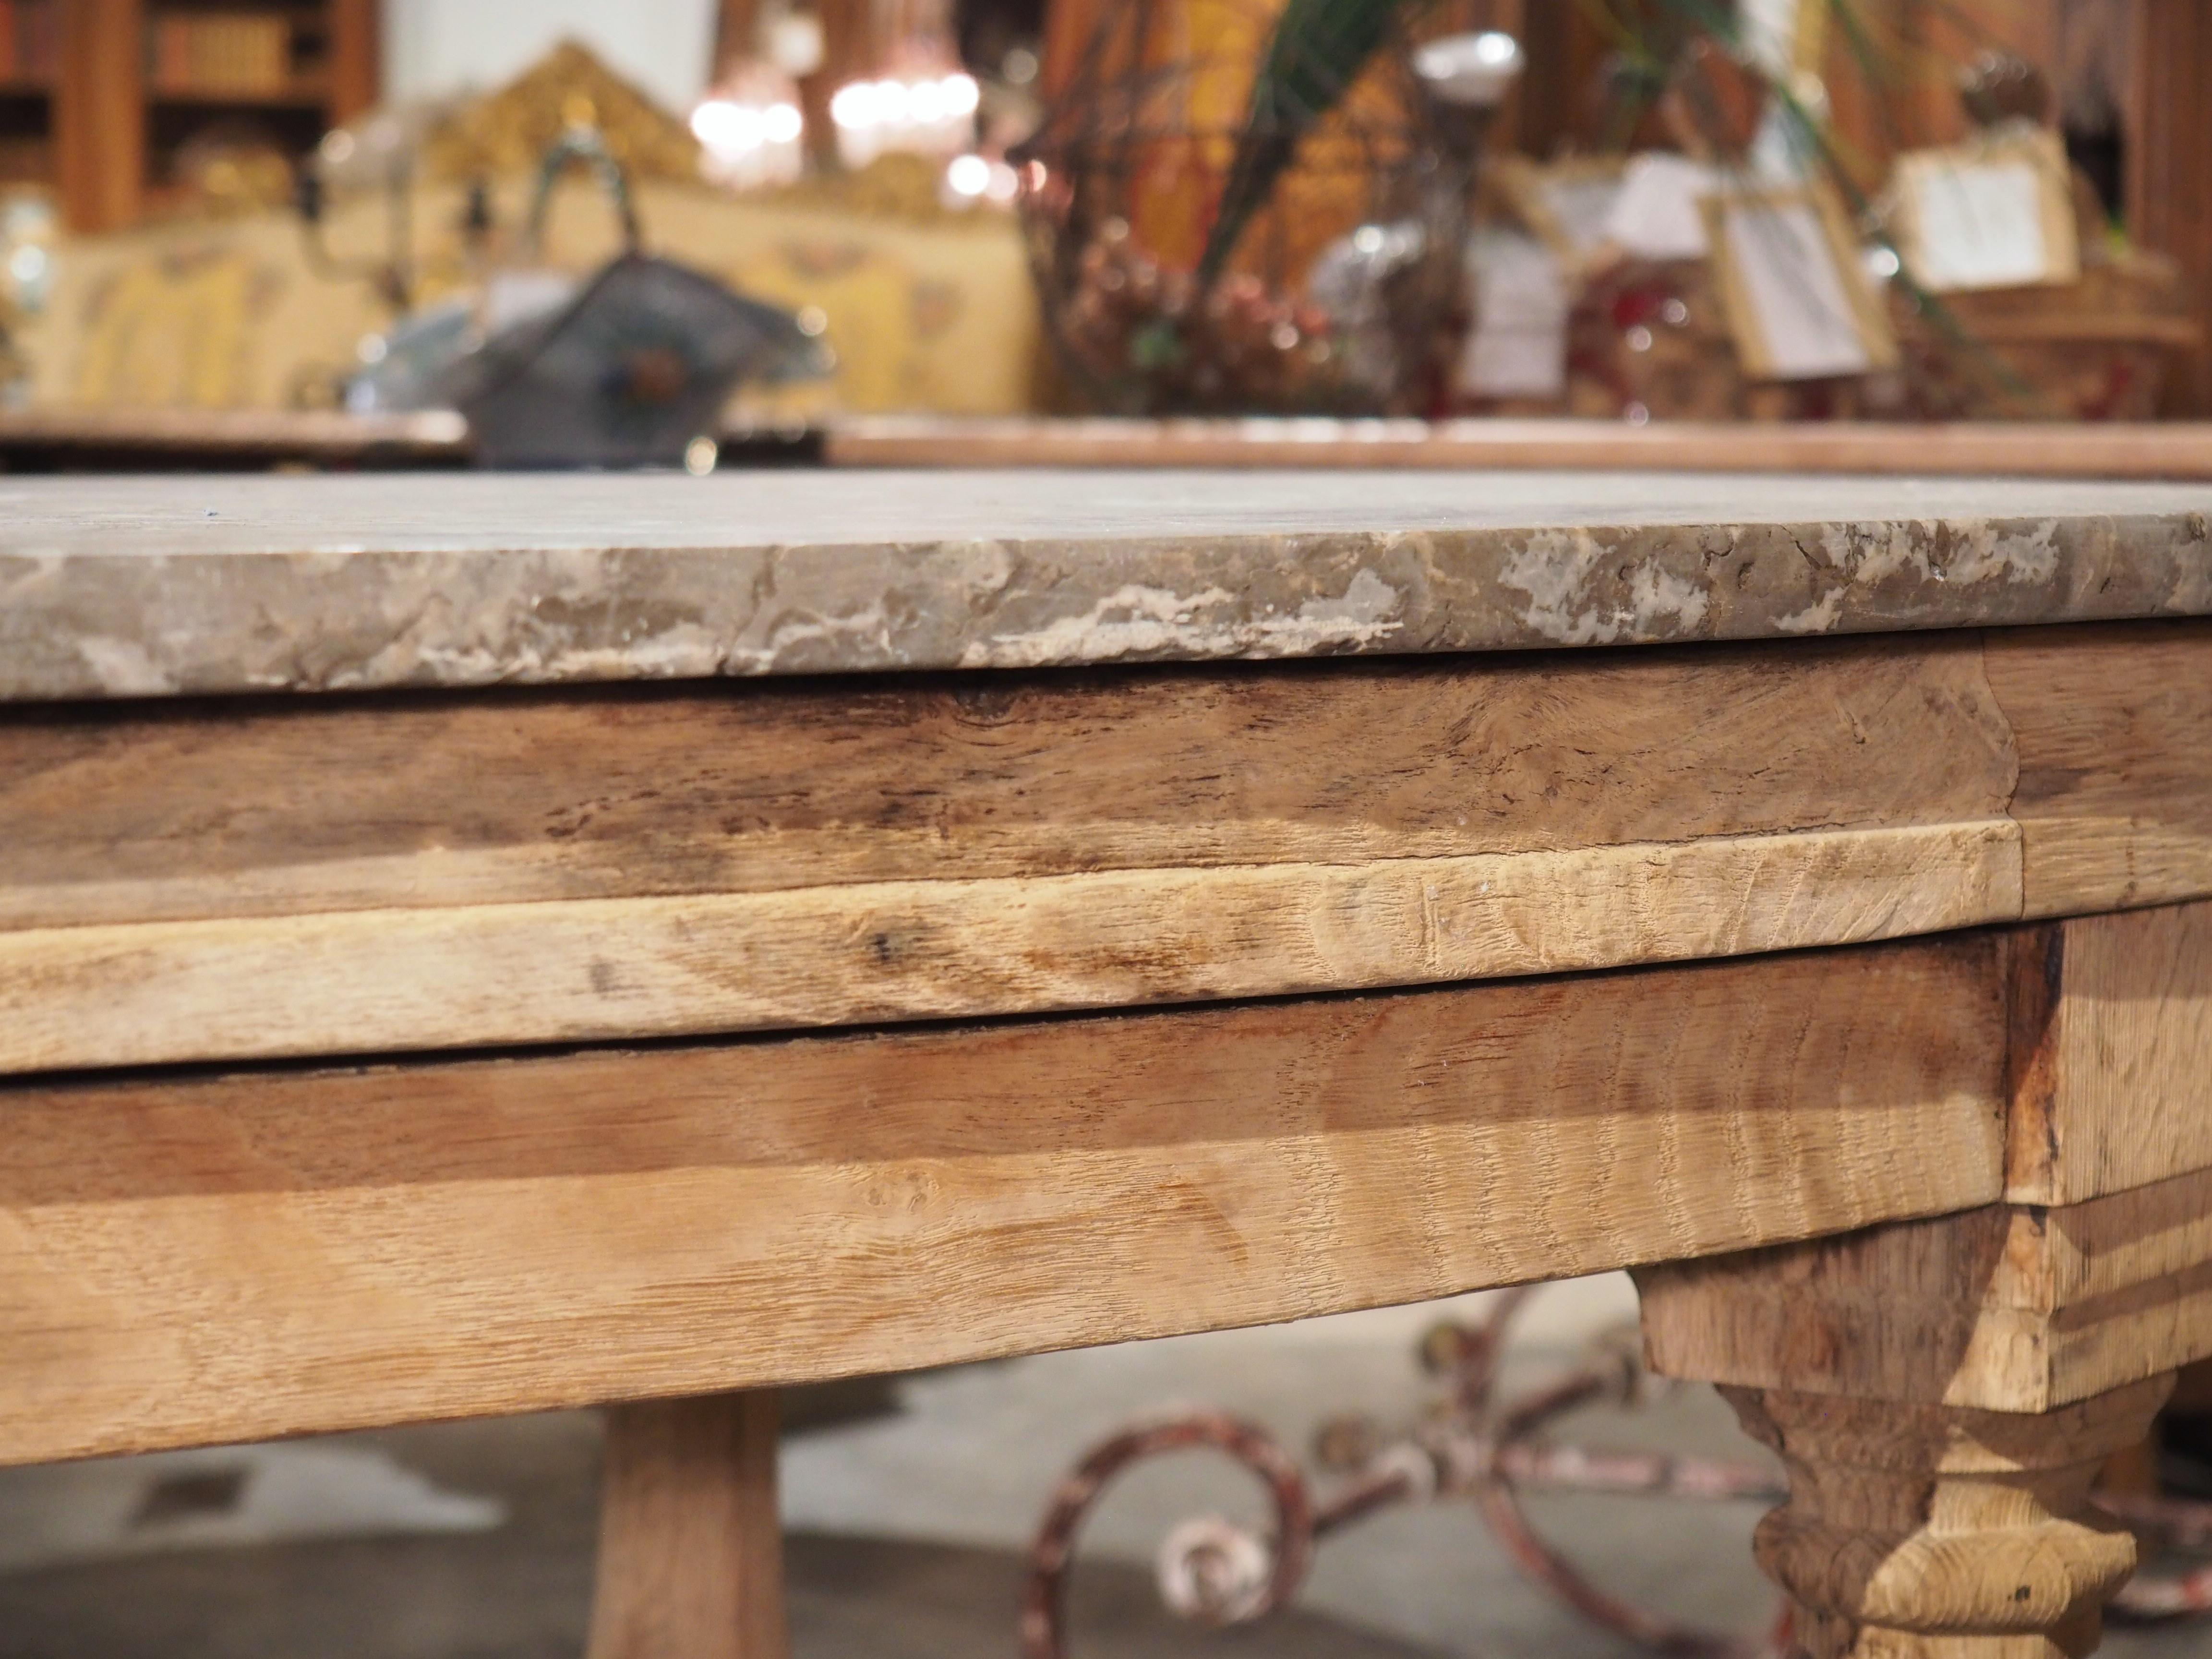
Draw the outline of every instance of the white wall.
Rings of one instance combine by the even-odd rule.
[[[710,69],[716,0],[384,0],[385,94],[394,100],[445,95],[467,88],[494,88],[513,77],[564,36],[577,37],[616,70],[678,113],[686,112],[704,88]]]

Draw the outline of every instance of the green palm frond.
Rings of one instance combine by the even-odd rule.
[[[1246,123],[1241,131],[1198,270],[1201,292],[1216,281],[1255,216],[1264,208],[1306,135],[1335,106],[1394,29],[1426,0],[1287,0],[1254,82]],[[1734,0],[1644,0],[1626,10],[1604,0],[1582,0],[1610,24],[1623,52],[1663,64],[1691,37],[1705,37],[1742,62],[1742,34]],[[1869,206],[1831,138],[1787,82],[1747,64],[1782,110],[1798,146],[1836,185],[1862,223],[1870,220]],[[1898,75],[1854,0],[1825,0],[1849,51],[1876,95],[1885,122]],[[2011,396],[2032,396],[2016,374],[1971,337],[1948,307],[1900,270],[1899,281],[1917,311]],[[1699,118],[1717,118],[1698,106],[1698,89],[1692,88],[1689,102]],[[1949,0],[1931,0],[1947,16],[1954,13]]]
[[[1246,124],[1240,133],[1199,267],[1200,287],[1210,286],[1219,275],[1254,216],[1264,207],[1306,134],[1334,107],[1389,33],[1395,20],[1422,0],[1290,0],[1277,22],[1254,83]]]
[[[1306,135],[1335,106],[1394,28],[1425,0],[1291,0],[1279,17],[1254,82],[1245,125],[1240,133],[1198,270],[1202,289],[1217,279],[1255,215],[1264,208]],[[1730,0],[1652,0],[1650,9],[1671,35],[1698,32],[1733,45],[1738,29]]]

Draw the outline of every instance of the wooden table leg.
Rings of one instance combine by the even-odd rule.
[[[2212,1263],[2212,1175],[2202,1172],[2067,1206],[2000,1206],[1830,1239],[1638,1270],[1647,1354],[1659,1374],[1720,1382],[1747,1429],[1784,1457],[1792,1495],[1759,1528],[1759,1562],[1799,1604],[1801,1640],[1812,1659],[2077,1659],[2097,1645],[2102,1607],[2135,1569],[2134,1540],[2090,1503],[2090,1486],[2107,1459],[2142,1440],[2179,1369],[2211,1342],[2204,1279]]]
[[[610,1410],[602,1492],[602,1523],[588,1659],[784,1659],[788,1651],[777,1491],[778,1406],[772,1389],[620,1406]]]
[[[2170,1382],[2160,1377],[2047,1413],[2027,1415],[1735,1388],[1723,1389],[1747,1431],[1778,1452],[1790,1474],[1790,1500],[1762,1521],[1753,1546],[1761,1568],[1794,1599],[1797,1638],[1810,1659],[2081,1659],[2099,1644],[2103,1605],[2136,1569],[2134,1538],[2088,1504],[2088,1490],[2106,1457],[2142,1439]]]
[[[2102,1606],[2134,1569],[2133,1540],[2089,1503],[2090,1486],[2107,1458],[2140,1443],[2176,1372],[2212,1352],[2212,906],[2191,904],[2040,923],[2010,935],[2003,1203],[1821,1240],[1638,1270],[1647,1354],[1658,1374],[1723,1383],[1746,1426],[1785,1458],[1792,1497],[1760,1527],[1759,1559],[1798,1602],[1803,1644],[1814,1659],[2075,1659],[2096,1645]]]

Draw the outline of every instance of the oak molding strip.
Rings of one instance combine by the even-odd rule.
[[[982,851],[965,866],[907,855],[870,867],[880,846],[765,862],[735,891],[719,866],[672,867],[695,890],[502,889],[496,867],[466,881],[331,880],[325,864],[275,914],[160,912],[179,849],[146,864],[147,827],[127,813],[135,738],[113,757],[69,743],[24,751],[15,811],[58,811],[79,774],[108,814],[88,825],[90,848],[120,836],[120,864],[28,846],[10,896],[31,926],[0,929],[0,1073],[684,1036],[1369,989],[1832,945],[1984,924],[2139,908],[2212,896],[2212,624],[2139,624],[1986,633],[1967,677],[1954,642],[1927,647],[1925,669],[1864,647],[1860,698],[1837,651],[1808,647],[1812,676],[1779,701],[1744,683],[1749,657],[1701,659],[1698,678],[1799,733],[1776,749],[1751,726],[1706,720],[1689,755],[1651,718],[1691,684],[1624,667],[1592,676],[1563,665],[1527,683],[1415,674],[1350,706],[1266,679],[1216,707],[1209,694],[1177,702],[1165,782],[1141,777],[1134,816],[1089,834],[1094,804],[1030,755],[979,751],[958,711],[930,709],[923,782],[984,787],[975,814],[940,829]],[[1545,744],[1576,755],[1568,725],[1619,673],[1640,712],[1604,753],[1658,782],[1617,805],[1594,763],[1518,827],[1552,847],[1485,848],[1451,811],[1464,750],[1491,739],[1443,718],[1456,702],[1540,726],[1535,762],[1490,779],[1504,797],[1549,787]],[[1245,764],[1285,764],[1290,733],[1311,730],[1350,776],[1409,792],[1363,827],[1327,791],[1201,788],[1189,804],[1217,833],[1173,831],[1184,773],[1224,741]],[[786,713],[777,742],[799,744],[800,810],[765,817],[809,836],[848,823],[881,841],[894,750],[878,727],[858,785],[840,778],[817,800],[825,753],[807,719]],[[519,791],[471,836],[525,852],[599,787],[640,791],[655,767],[684,763],[663,728],[642,771],[607,770],[592,757],[624,728],[598,732],[551,788]],[[398,795],[344,794],[341,805],[404,828],[362,839],[311,819],[301,850],[411,852],[446,844],[443,818],[410,819],[405,790],[465,791],[465,779],[408,775]],[[237,811],[266,838],[289,822],[265,781],[242,796],[155,793],[141,811],[186,839]],[[697,830],[762,785],[757,769],[680,775],[675,822]],[[1128,786],[1127,746],[1085,735],[1063,700],[1044,711],[1078,741],[1060,765],[1104,764],[1098,788]],[[586,859],[643,860],[623,881],[650,880],[657,852],[636,810]],[[1413,737],[1376,753],[1345,744],[1346,711],[1411,718]],[[1733,794],[1725,811],[1695,810],[1668,781],[1667,760],[1699,777],[1709,757]],[[1899,742],[1905,770],[1878,776],[1854,749]],[[1557,708],[1529,702],[1530,684],[1574,682]],[[511,767],[533,752],[500,736],[489,752]],[[105,872],[89,915],[67,896]],[[1784,770],[1770,781],[1751,762],[1773,752]],[[1268,813],[1324,833],[1291,836]],[[1042,856],[1059,867],[991,867]]]
[[[1794,1240],[1990,1204],[2003,1189],[2008,934],[1978,930],[1861,948],[1337,997],[759,1040],[362,1065],[294,1065],[28,1079],[0,1108],[0,1463],[787,1383],[1273,1321]]]
[[[2021,826],[2002,819],[1457,856],[1106,871],[1060,876],[864,883],[752,893],[414,908],[0,931],[0,1072],[520,1045],[1050,1012],[1423,985],[1845,945],[2017,920],[2023,915]]]

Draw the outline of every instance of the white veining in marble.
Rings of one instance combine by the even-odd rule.
[[[1596,646],[2212,612],[2212,488],[2041,481],[1413,471],[1018,472],[800,471],[675,476],[380,475],[33,478],[0,484],[0,700],[942,669],[1029,669],[1114,662]]]

